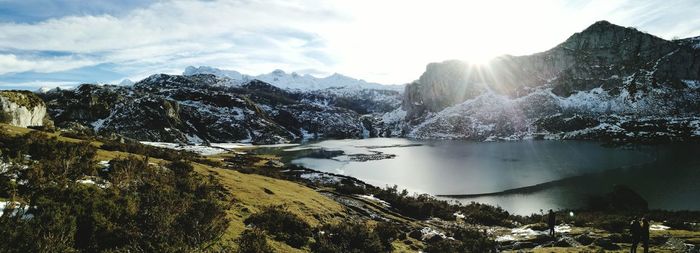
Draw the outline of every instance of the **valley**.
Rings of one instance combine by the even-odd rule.
[[[697,38],[666,40],[633,28],[598,21],[545,52],[521,56],[505,55],[480,64],[454,60],[428,64],[423,74],[410,84],[384,85],[337,74],[321,77],[277,70],[267,74],[253,75],[205,66],[185,68],[182,74],[153,74],[141,80],[119,84],[81,84],[71,88],[0,92],[0,220],[0,234],[10,252],[51,252],[47,244],[67,252],[391,252],[624,252],[631,244],[628,226],[632,217],[642,216],[652,220],[651,243],[653,252],[698,252],[700,248],[700,206],[697,201],[700,161],[700,45]],[[545,221],[549,208],[556,212],[556,237],[547,236]]]

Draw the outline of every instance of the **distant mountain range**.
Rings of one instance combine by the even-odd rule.
[[[146,141],[184,142],[190,143],[233,142],[274,143],[297,141],[307,138],[354,138],[389,136],[429,139],[510,140],[529,138],[560,139],[585,139],[619,141],[671,141],[700,139],[700,37],[668,41],[640,31],[599,21],[546,52],[523,56],[502,56],[480,65],[455,60],[429,64],[418,80],[406,85],[381,85],[337,74],[322,78],[276,70],[268,74],[253,76],[206,66],[186,68],[183,75],[156,74],[138,82],[118,85],[98,85],[86,84],[70,90],[52,89],[40,93],[56,126],[68,129],[120,135]]]
[[[305,91],[333,88],[360,89],[371,89],[404,90],[404,85],[385,85],[376,83],[372,83],[342,75],[337,73],[323,78],[319,78],[309,75],[300,75],[294,72],[289,74],[279,69],[267,74],[263,74],[255,76],[245,75],[233,70],[224,70],[207,66],[196,67],[190,66],[185,69],[183,75],[190,76],[200,74],[211,74],[220,77],[229,78],[231,83],[240,85],[248,82],[252,80],[258,80],[263,81],[277,87],[285,89]]]
[[[116,134],[144,141],[193,143],[222,142],[249,142],[263,144],[297,141],[307,138],[356,138],[392,135],[384,130],[380,131],[373,126],[382,125],[381,114],[397,109],[401,102],[400,92],[394,90],[348,89],[341,87],[307,91],[283,89],[257,79],[252,79],[242,83],[232,83],[230,78],[208,74],[195,74],[189,75],[171,75],[159,74],[153,75],[132,85],[96,85],[86,84],[70,90],[52,90],[41,94],[47,104],[49,113],[57,126],[79,132],[92,131],[102,134]]]

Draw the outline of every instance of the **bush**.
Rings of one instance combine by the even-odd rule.
[[[325,225],[321,227],[319,232],[315,236],[315,243],[311,245],[311,252],[330,253],[370,253],[389,252],[392,248],[386,248],[377,234],[370,231],[365,224],[359,223],[351,222],[349,223],[341,223],[334,225]]]
[[[297,216],[281,206],[276,206],[272,207],[267,207],[260,212],[252,215],[244,221],[246,225],[251,225],[264,230],[271,234],[275,240],[282,241],[293,247],[298,248],[302,247],[306,245],[311,234],[311,228],[307,223]]]
[[[398,226],[392,223],[388,222],[379,222],[376,226],[373,231],[379,238],[381,242],[385,249],[390,250],[392,249],[392,242],[399,236],[400,232]]]
[[[7,124],[11,123],[13,118],[11,114],[5,111],[0,110],[0,123],[3,123]]]
[[[238,250],[235,252],[242,253],[272,253],[274,252],[267,242],[265,234],[262,230],[254,228],[245,230],[235,242],[238,246]]]
[[[478,230],[462,228],[458,228],[451,232],[454,240],[449,239],[436,241],[428,244],[426,248],[426,252],[431,253],[438,252],[440,253],[445,252],[449,253],[454,252],[496,252],[496,242],[488,238],[486,234],[479,232]]]
[[[95,168],[95,148],[87,143],[68,143],[34,132],[23,136],[13,137],[0,134],[0,159],[26,166],[26,169],[14,170],[18,181],[26,182],[13,189],[18,200],[28,209],[17,209],[17,214],[0,216],[0,238],[3,248],[23,252],[65,252],[84,251],[91,252],[114,251],[179,252],[198,251],[218,239],[228,227],[223,187],[215,179],[192,172],[190,165],[183,162],[173,162],[168,170],[149,164],[148,159],[127,158],[113,159],[108,170],[97,172]],[[10,178],[2,176],[0,185],[6,185]],[[87,176],[93,183],[81,183]]]

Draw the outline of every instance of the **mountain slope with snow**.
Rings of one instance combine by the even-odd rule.
[[[55,90],[41,94],[48,104],[49,112],[59,127],[77,129],[104,134],[116,134],[143,141],[193,143],[222,142],[248,142],[264,144],[297,141],[311,137],[342,138],[357,138],[392,134],[374,128],[379,117],[382,113],[395,110],[400,104],[399,92],[384,90],[361,90],[363,97],[343,96],[333,93],[292,91],[279,88],[258,79],[254,79],[242,84],[232,85],[229,78],[209,74],[181,75],[155,74],[130,86],[85,84],[71,90]]]
[[[230,78],[233,83],[242,84],[255,79],[266,82],[280,88],[293,90],[308,91],[319,90],[331,88],[343,88],[355,90],[366,89],[373,89],[403,91],[403,85],[385,85],[367,82],[363,80],[353,78],[336,73],[327,77],[319,78],[309,75],[300,75],[296,73],[287,73],[282,70],[275,70],[270,73],[255,76],[243,74],[233,70],[224,70],[207,66],[194,67],[189,65],[182,74],[188,76],[200,74],[211,74],[216,76]]]
[[[605,21],[599,21],[553,48],[544,52],[525,56],[505,56],[497,58],[485,65],[473,65],[459,61],[448,61],[429,64],[424,73],[417,81],[407,86],[402,106],[406,113],[404,130],[411,138],[437,138],[486,140],[534,137],[576,139],[600,139],[630,141],[659,140],[680,140],[700,137],[700,50],[697,37],[681,40],[668,41],[632,28],[621,27]]]

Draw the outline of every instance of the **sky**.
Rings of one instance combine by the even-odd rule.
[[[81,83],[119,83],[125,79],[137,81],[155,73],[181,74],[185,67],[204,65],[256,75],[279,69],[321,77],[336,73],[383,84],[403,84],[417,79],[428,63],[453,59],[481,62],[502,54],[523,55],[544,51],[562,42],[573,33],[580,31],[598,20],[606,20],[622,26],[630,26],[666,39],[700,36],[700,1],[694,0],[575,0],[565,1],[543,0],[522,1],[490,0],[453,1],[441,0],[420,1],[400,0],[214,0],[68,0],[60,1],[38,0],[0,0],[0,89],[36,89],[40,87],[68,87]]]

